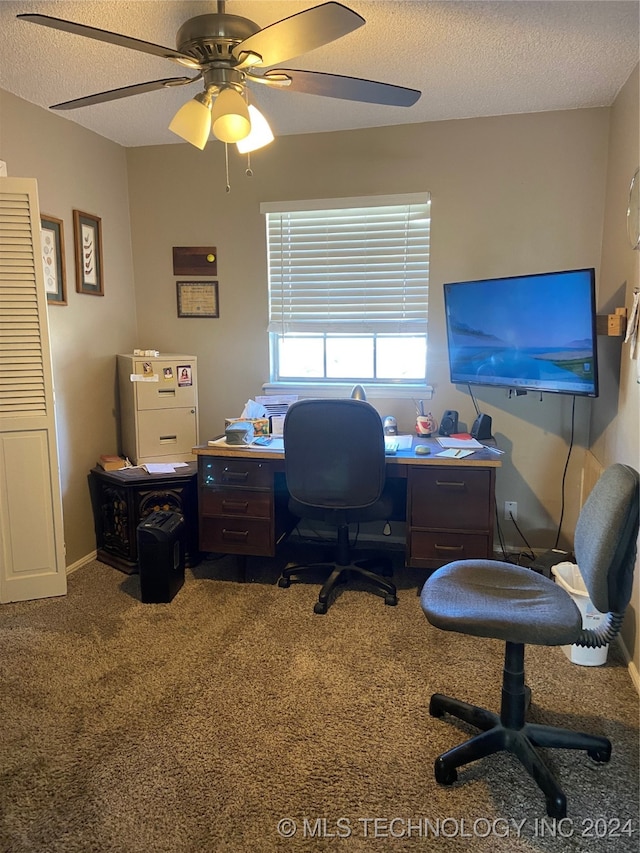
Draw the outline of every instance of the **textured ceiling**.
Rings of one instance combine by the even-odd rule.
[[[423,97],[411,108],[369,105],[253,86],[253,99],[268,117],[276,135],[350,129],[441,120],[610,105],[639,59],[639,3],[591,0],[500,0],[496,2],[345,0],[368,23],[334,43],[282,64],[289,67],[360,77],[421,89]],[[124,0],[77,2],[70,0],[1,0],[0,5],[0,88],[42,107],[97,92],[159,78],[185,75],[185,69],[167,60],[15,19],[18,13],[38,12],[117,32],[173,48],[178,27],[190,17],[216,11],[216,3],[199,0]],[[200,82],[179,89],[163,90],[59,114],[125,146],[182,142],[166,128],[179,106],[202,89]],[[262,27],[318,4],[319,0],[227,0],[226,13],[247,17]]]

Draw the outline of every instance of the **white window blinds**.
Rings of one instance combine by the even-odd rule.
[[[404,195],[283,203],[263,203],[260,211],[266,215],[269,274],[269,331],[284,334],[291,332],[376,333],[426,333],[427,325],[430,219],[430,200],[428,192]]]

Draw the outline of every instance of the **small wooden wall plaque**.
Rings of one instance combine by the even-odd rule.
[[[197,275],[208,276],[217,275],[217,252],[216,247],[173,247],[173,273],[175,276],[190,275]]]

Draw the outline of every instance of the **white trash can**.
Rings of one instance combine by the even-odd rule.
[[[591,601],[579,569],[578,565],[568,562],[562,562],[552,567],[551,570],[557,582],[572,598],[578,607],[582,615],[583,628],[595,629],[605,622],[606,615],[597,610]],[[571,662],[585,666],[598,666],[606,663],[608,651],[608,645],[598,648],[588,648],[574,644],[561,647]]]

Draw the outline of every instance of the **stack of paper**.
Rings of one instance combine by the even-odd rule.
[[[443,448],[452,449],[471,449],[471,450],[483,448],[485,446],[473,438],[458,438],[451,436],[446,437],[437,437],[437,441]]]

